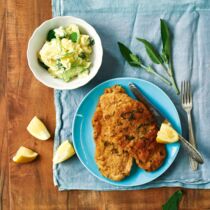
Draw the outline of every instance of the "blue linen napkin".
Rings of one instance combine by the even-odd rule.
[[[122,57],[118,49],[117,41],[121,41],[130,47],[134,52],[139,53],[145,62],[150,63],[142,45],[136,41],[136,37],[141,37],[150,40],[160,47],[160,30],[159,23],[161,17],[169,23],[174,36],[173,47],[174,68],[179,87],[180,82],[185,79],[189,79],[192,85],[194,97],[194,105],[193,114],[195,133],[198,148],[204,156],[205,162],[198,170],[194,172],[190,169],[188,155],[181,149],[176,159],[172,165],[162,176],[148,184],[142,186],[126,188],[113,186],[99,180],[89,173],[76,156],[65,162],[56,166],[53,168],[54,182],[60,190],[80,189],[85,190],[126,190],[141,189],[168,186],[181,186],[187,188],[191,188],[210,189],[210,171],[208,167],[210,163],[210,138],[210,83],[209,79],[210,73],[210,29],[209,25],[210,21],[210,1],[174,0],[138,0],[121,0],[117,1],[109,0],[104,1],[98,0],[52,0],[53,12],[53,16],[61,16],[70,15],[85,19],[88,22],[95,27],[102,41],[104,52],[102,67],[96,77],[89,83],[83,87],[76,90],[68,91],[55,90],[56,126],[54,149],[65,139],[71,139],[71,129],[73,116],[77,107],[85,94],[98,84],[108,79],[127,76],[146,79],[154,83],[160,87],[169,95],[176,106],[180,115],[185,136],[186,136],[187,126],[186,115],[183,111],[180,105],[180,100],[173,90],[167,87],[161,82],[147,73],[129,66]]]

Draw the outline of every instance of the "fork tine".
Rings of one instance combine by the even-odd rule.
[[[185,81],[186,88],[185,92],[186,91],[185,93],[186,97],[186,104],[188,104],[189,100],[189,99],[188,95],[189,97],[188,90],[188,81]]]
[[[190,88],[190,82],[188,80],[188,98],[189,98],[188,102],[190,103],[191,102],[190,97],[190,93],[191,95],[190,91],[191,93]]]
[[[187,102],[187,94],[186,93],[187,89],[186,85],[186,81],[184,79],[184,93],[183,91],[184,99],[184,104],[188,103]]]
[[[192,94],[190,81],[189,83],[189,103],[192,103]]]
[[[181,82],[181,94],[182,106],[183,110],[187,113],[189,134],[189,140],[191,144],[195,147],[196,146],[195,142],[195,138],[194,138],[192,122],[191,117],[191,111],[193,107],[193,100],[192,95],[190,82],[185,80]],[[194,159],[190,159],[190,165],[193,171],[197,169],[197,163],[192,160]]]
[[[184,82],[182,80],[181,85],[181,99],[183,105],[184,102]]]
[[[188,102],[190,105],[191,101],[191,93],[190,86],[190,82],[188,80]]]
[[[184,104],[188,105],[192,103],[192,99],[191,86],[189,81],[187,80],[185,80],[181,82],[181,98],[182,104]]]
[[[190,80],[189,82],[189,103],[192,103],[192,93],[191,89]]]

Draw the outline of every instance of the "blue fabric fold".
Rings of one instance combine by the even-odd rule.
[[[183,135],[187,138],[187,126],[186,115],[181,107],[179,97],[173,91],[158,80],[147,73],[129,66],[121,56],[116,42],[121,41],[142,57],[145,62],[149,64],[150,62],[142,45],[135,38],[140,37],[150,40],[161,49],[160,29],[159,22],[161,17],[168,22],[173,33],[173,57],[176,76],[179,87],[182,80],[189,79],[192,85],[194,100],[193,117],[198,149],[201,151],[205,159],[205,163],[199,167],[197,171],[193,172],[189,166],[189,159],[185,152],[181,149],[176,159],[170,168],[160,177],[150,183],[141,186],[128,188],[112,186],[97,179],[85,169],[76,156],[66,162],[59,164],[53,168],[54,180],[55,185],[61,190],[81,189],[84,190],[125,190],[142,189],[160,187],[172,187],[179,186],[187,188],[210,189],[210,171],[208,166],[210,165],[210,142],[209,138],[210,134],[210,76],[210,29],[209,25],[210,19],[210,1],[186,0],[179,1],[173,0],[149,0],[129,0],[114,1],[108,0],[91,0],[87,1],[83,0],[52,0],[53,16],[62,16],[69,15],[78,17],[84,19],[92,25],[97,31],[102,41],[104,52],[104,56],[102,66],[99,72],[91,82],[84,86],[76,90],[68,91],[55,90],[56,124],[54,147],[55,150],[61,142],[66,139],[71,139],[71,133],[72,121],[75,111],[85,94],[98,84],[108,79],[127,76],[146,79],[154,83],[163,89],[170,97],[176,106],[181,118],[183,130]],[[161,71],[158,65],[156,68]]]

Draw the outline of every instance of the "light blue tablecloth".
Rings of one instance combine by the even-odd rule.
[[[209,167],[210,163],[210,1],[174,0],[128,0],[79,0],[53,0],[53,16],[59,16],[70,15],[85,19],[88,22],[95,27],[101,38],[104,51],[104,56],[102,66],[96,77],[88,84],[81,88],[71,91],[63,91],[55,90],[56,122],[56,128],[54,146],[55,150],[61,142],[67,138],[71,138],[71,133],[72,119],[76,108],[86,93],[94,87],[105,80],[118,77],[129,76],[146,79],[160,86],[171,98],[179,111],[182,122],[183,130],[186,131],[186,116],[181,108],[179,97],[170,89],[158,80],[144,72],[133,68],[124,62],[118,50],[117,41],[121,41],[129,46],[149,63],[142,45],[137,42],[135,36],[143,37],[153,42],[160,47],[160,34],[159,21],[161,17],[169,23],[174,35],[173,48],[174,66],[179,87],[181,80],[189,79],[193,85],[194,99],[194,106],[193,113],[195,128],[195,134],[199,150],[204,154],[205,162],[197,171],[193,172],[189,167],[188,155],[181,149],[175,161],[169,169],[160,177],[151,183],[141,186],[133,188],[119,188],[102,182],[89,173],[79,161],[76,156],[69,160],[57,166],[53,169],[55,185],[61,190],[81,189],[88,190],[110,190],[141,189],[168,186],[180,186],[188,188],[200,188],[205,189],[210,188],[210,171]]]

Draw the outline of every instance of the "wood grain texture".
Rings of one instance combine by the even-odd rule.
[[[136,191],[107,192],[85,191],[78,191],[58,192],[53,184],[52,173],[52,156],[53,140],[42,142],[35,139],[27,133],[26,126],[34,115],[40,117],[47,125],[52,134],[55,128],[55,115],[52,90],[42,85],[34,78],[27,65],[26,54],[27,42],[33,31],[40,23],[51,17],[51,4],[50,0],[1,0],[0,7],[0,20],[1,24],[0,33],[0,57],[1,61],[0,76],[0,107],[1,113],[0,118],[1,122],[0,131],[0,189],[1,209],[6,210],[62,210],[66,209],[77,210],[142,210],[159,210],[168,197],[179,188],[164,188]],[[205,210],[210,209],[210,190],[184,190],[184,195],[180,209],[185,210]],[[17,165],[10,160],[21,144],[33,149],[40,154],[40,158],[32,163],[23,165]]]
[[[6,106],[7,102],[6,97],[6,86],[7,76],[6,67],[7,63],[6,50],[6,2],[7,1],[3,0],[1,1],[0,12],[0,27],[1,25],[0,32],[0,61],[1,65],[0,72],[0,108],[1,112],[0,117],[0,122],[2,122],[0,128],[0,210],[5,209],[9,209],[9,179],[8,161],[7,138],[7,121]]]
[[[51,17],[50,1],[45,1],[41,0],[37,1],[19,0],[15,1],[9,0],[7,2],[7,41],[8,45],[7,50],[7,73],[8,77],[7,82],[7,88],[8,128],[8,141],[10,181],[10,209],[14,210],[19,209],[27,210],[48,209],[62,209],[66,206],[66,201],[67,193],[58,193],[57,189],[53,186],[52,171],[52,155],[53,143],[52,139],[45,142],[39,141],[32,137],[26,130],[27,125],[35,114],[45,122],[51,133],[53,133],[55,126],[55,117],[53,97],[53,90],[42,85],[37,81],[34,78],[27,65],[26,56],[26,50],[28,41],[34,29],[43,21]],[[30,164],[20,165],[14,163],[10,160],[14,154],[21,145],[31,148],[41,154],[39,159]]]

